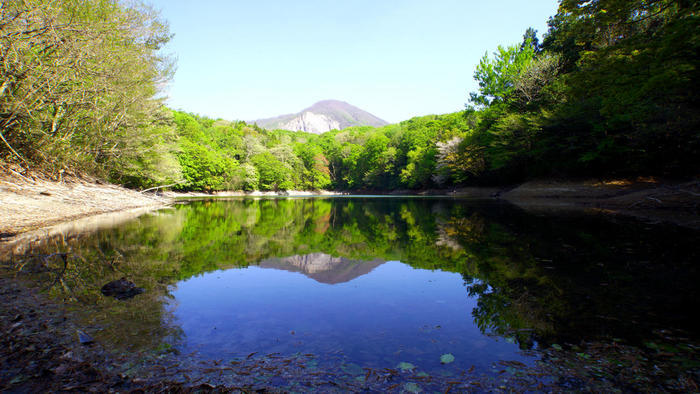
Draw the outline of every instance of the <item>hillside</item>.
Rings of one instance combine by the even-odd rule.
[[[318,134],[335,129],[342,129],[353,126],[382,126],[389,123],[363,110],[342,101],[334,100],[320,101],[305,109],[297,113],[293,114],[281,115],[273,118],[261,119],[254,121],[258,126],[268,129],[279,129],[295,131],[304,131]]]

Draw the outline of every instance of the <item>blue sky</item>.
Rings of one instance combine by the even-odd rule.
[[[486,51],[493,52],[498,45],[519,43],[526,28],[532,26],[541,34],[545,32],[547,19],[556,12],[557,0],[337,0],[150,0],[152,4],[169,23],[174,37],[167,49],[177,57],[177,72],[166,93],[171,107],[216,118],[249,120],[296,112],[322,99],[336,99],[346,101],[390,122],[397,122],[414,116],[453,112],[463,109],[469,93],[477,88],[472,76],[475,66]]]

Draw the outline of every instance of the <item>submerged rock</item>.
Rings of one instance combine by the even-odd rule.
[[[125,278],[121,278],[121,279],[110,282],[104,285],[101,289],[102,294],[106,296],[111,296],[117,299],[122,300],[128,299],[133,297],[144,292],[144,288],[138,288],[134,283],[130,281]]]

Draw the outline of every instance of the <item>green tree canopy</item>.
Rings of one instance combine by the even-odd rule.
[[[535,55],[535,51],[529,40],[524,46],[514,45],[507,47],[499,46],[493,56],[493,58],[489,58],[487,53],[482,58],[474,73],[474,77],[479,86],[479,93],[470,93],[471,101],[478,105],[487,106],[492,104],[505,102],[514,89],[515,82],[524,70],[526,70],[533,60]]]

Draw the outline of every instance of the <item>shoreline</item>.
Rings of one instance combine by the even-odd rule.
[[[682,182],[660,181],[652,179],[643,179],[638,181],[621,180],[605,182],[601,181],[537,181],[527,182],[507,191],[502,192],[498,197],[529,212],[547,214],[563,213],[577,211],[588,211],[613,216],[625,216],[652,223],[666,223],[700,230],[700,179]]]
[[[42,179],[21,179],[4,176],[0,180],[0,243],[14,242],[19,239],[44,237],[56,232],[65,231],[65,227],[94,227],[103,214],[105,220],[124,220],[133,212],[140,214],[172,205],[179,198],[242,197],[288,197],[373,195],[382,196],[444,196],[505,201],[526,210],[539,213],[590,210],[608,214],[630,216],[653,221],[661,221],[700,229],[700,180],[681,182],[665,182],[652,179],[604,181],[558,181],[554,180],[532,181],[512,187],[466,187],[451,189],[401,190],[382,192],[364,190],[350,191],[281,191],[260,192],[225,191],[212,193],[192,192],[182,193],[169,191],[158,194],[145,194],[116,185],[104,184],[93,180],[75,179],[60,181],[53,181]]]
[[[155,209],[165,207],[172,203],[172,199],[153,195],[147,195],[115,185],[101,183],[97,181],[74,178],[60,181],[54,181],[38,178],[20,178],[4,176],[0,180],[0,241],[14,238],[18,235],[44,229],[97,215],[121,212],[134,209]]]

